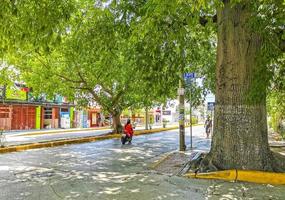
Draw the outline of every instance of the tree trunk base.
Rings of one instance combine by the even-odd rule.
[[[222,169],[218,167],[214,164],[213,159],[210,153],[206,154],[202,154],[196,159],[191,161],[189,167],[188,171],[194,172],[197,173],[203,173],[216,171],[223,170],[229,170],[227,169]],[[275,152],[271,152],[271,170],[264,170],[262,171],[281,172],[285,172],[285,156]]]
[[[272,152],[272,158],[273,156],[272,162],[273,164],[273,168],[275,172],[285,172],[285,156],[275,152]]]
[[[121,114],[116,113],[114,114],[113,115],[113,129],[114,133],[118,133],[119,134],[123,132],[123,127],[120,120],[120,116]]]
[[[201,154],[198,158],[192,161],[191,162],[190,167],[190,171],[192,171],[196,173],[198,172],[200,173],[205,172],[209,172],[221,170],[216,166],[214,165],[210,156],[208,155],[210,154]]]

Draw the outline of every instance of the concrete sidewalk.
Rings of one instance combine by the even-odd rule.
[[[60,129],[40,129],[24,130],[6,131],[2,132],[6,135],[13,136],[22,136],[27,135],[25,136],[32,135],[36,135],[47,134],[58,133],[73,132],[77,132],[98,130],[111,129],[111,127],[105,126],[103,127],[85,128],[78,128]]]

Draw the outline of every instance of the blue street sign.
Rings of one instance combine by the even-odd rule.
[[[207,105],[207,110],[210,111],[214,111],[215,103],[216,102],[208,102]]]
[[[184,79],[191,79],[195,78],[195,73],[184,73]]]

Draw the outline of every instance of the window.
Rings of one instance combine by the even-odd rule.
[[[61,108],[61,112],[69,112],[68,109],[69,108]]]
[[[44,119],[52,119],[52,108],[44,108]]]

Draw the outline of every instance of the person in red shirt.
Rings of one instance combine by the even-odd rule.
[[[124,127],[124,132],[126,135],[126,137],[123,144],[128,140],[130,144],[132,139],[132,138],[134,131],[133,132],[133,127],[132,127],[130,119],[128,119],[127,122]]]

